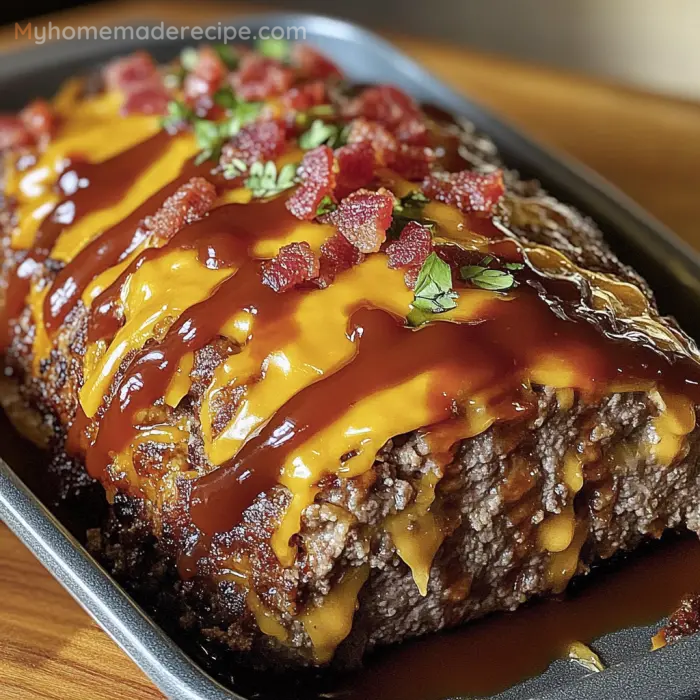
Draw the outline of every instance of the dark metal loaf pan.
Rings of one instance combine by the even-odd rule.
[[[580,165],[541,147],[478,105],[452,91],[403,54],[372,33],[348,23],[318,16],[276,14],[237,18],[225,25],[251,27],[253,37],[261,26],[305,27],[307,40],[335,60],[355,83],[392,82],[420,100],[437,104],[448,111],[471,120],[494,140],[508,165],[539,179],[551,193],[579,208],[598,222],[620,257],[644,275],[656,291],[663,312],[675,315],[689,334],[700,338],[700,261],[693,250],[602,179]],[[60,582],[134,660],[168,697],[196,700],[243,699],[209,677],[168,638],[86,552],[13,471],[5,435],[0,437],[0,455],[11,463],[0,460],[0,516]],[[598,640],[607,657],[617,664],[604,672],[583,677],[569,662],[557,661],[545,673],[503,693],[500,697],[514,700],[535,697],[563,700],[571,698],[634,700],[641,697],[673,700],[700,697],[700,638],[694,637],[654,653],[646,652],[651,628],[621,631]],[[4,56],[0,66],[0,111],[18,109],[35,96],[49,97],[64,79],[87,70],[113,56],[144,47],[162,61],[173,57],[188,41],[60,41]]]

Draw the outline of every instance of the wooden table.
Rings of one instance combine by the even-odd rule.
[[[700,191],[700,105],[658,97],[536,67],[527,66],[449,46],[405,37],[388,37],[447,82],[509,118],[541,140],[575,156],[612,181],[687,240],[700,249],[700,228],[697,203]],[[70,598],[4,526],[0,524],[0,699],[49,699],[62,700],[145,699],[162,697],[139,670]],[[244,11],[249,8],[200,1],[196,8],[149,1],[141,2],[118,2],[75,11],[50,18],[56,24],[125,24],[138,19],[163,20],[172,24],[191,24]],[[0,50],[19,50],[23,39],[15,40],[13,28],[0,29]]]

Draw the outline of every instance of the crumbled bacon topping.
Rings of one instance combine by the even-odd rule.
[[[407,288],[414,289],[421,266],[433,250],[432,235],[428,228],[414,221],[410,221],[404,227],[398,239],[387,246],[386,251],[388,258],[388,266],[394,269],[405,268],[404,278]]]
[[[328,59],[308,44],[300,43],[296,43],[292,45],[291,54],[291,60],[297,69],[300,75],[306,79],[328,80],[330,78],[338,78],[342,77],[341,71]]]
[[[290,198],[285,203],[286,208],[297,218],[303,220],[311,220],[316,217],[319,206],[325,196],[331,196],[335,187],[334,156],[333,152],[328,146],[322,145],[307,152],[304,156],[298,171],[298,175],[301,180],[301,184]]]
[[[423,182],[423,190],[427,196],[450,205],[458,207],[462,212],[491,215],[496,205],[503,195],[505,191],[502,171],[495,171],[491,173],[483,174],[465,170],[460,172],[452,173],[435,173],[425,178]]]
[[[263,120],[250,123],[242,128],[228,143],[223,146],[220,162],[222,166],[229,164],[235,159],[243,161],[249,167],[257,161],[265,161],[274,159],[280,156],[285,148],[287,137],[287,130],[283,122],[279,120]]]
[[[413,180],[420,180],[428,175],[432,163],[435,159],[435,155],[432,149],[426,147],[403,144],[379,122],[360,118],[352,120],[348,135],[348,143],[369,143],[373,146],[378,165],[390,168],[406,179]]]
[[[326,85],[323,81],[317,80],[290,88],[289,90],[282,95],[281,100],[282,106],[287,110],[295,112],[305,112],[314,107],[322,104],[326,104],[328,100]]]
[[[347,111],[349,116],[362,117],[370,121],[378,122],[398,138],[400,142],[407,145],[422,146],[427,146],[427,129],[423,115],[417,103],[410,97],[395,86],[387,85],[368,87],[350,103]]]
[[[296,242],[281,247],[276,257],[261,263],[262,277],[262,282],[276,292],[284,292],[298,285],[313,279],[319,275],[320,261],[307,242]]]
[[[205,45],[198,50],[196,63],[193,70],[186,75],[183,90],[185,99],[189,104],[196,105],[203,99],[211,98],[220,87],[227,72],[227,68],[217,52],[210,46]]]
[[[31,144],[31,137],[25,126],[18,117],[9,115],[0,115],[0,151],[22,146],[27,146]]]
[[[335,195],[338,199],[342,199],[357,189],[364,187],[370,184],[374,178],[375,157],[374,150],[369,142],[364,141],[348,144],[335,150],[335,154],[338,170],[336,181]]]
[[[388,264],[390,268],[402,268],[414,266],[421,266],[432,250],[432,237],[429,229],[415,221],[410,221],[404,227],[398,239],[387,246],[386,251],[389,259]]]
[[[51,107],[45,100],[37,99],[32,102],[20,112],[19,117],[28,132],[35,142],[40,143],[48,141],[55,131],[56,125],[56,117]]]
[[[145,227],[149,229],[160,239],[169,239],[187,225],[202,218],[212,207],[217,195],[215,186],[207,180],[201,177],[193,177],[168,198],[154,215],[145,219]]]
[[[105,68],[103,74],[107,88],[120,92],[125,96],[122,111],[126,114],[138,113],[151,114],[164,114],[169,100],[162,78],[151,56],[142,50],[129,56],[110,62]]]
[[[395,200],[393,194],[381,187],[377,192],[361,189],[352,193],[341,201],[337,209],[329,215],[329,220],[346,239],[359,251],[363,253],[377,252],[386,238],[386,231],[391,226],[393,208]]]
[[[313,281],[320,287],[324,288],[331,284],[335,277],[341,272],[361,263],[366,256],[359,251],[342,235],[337,233],[323,243],[321,248],[319,276]]]
[[[294,72],[279,61],[251,52],[243,55],[237,71],[231,74],[231,82],[238,96],[247,101],[258,101],[281,95],[291,88],[294,82]]]

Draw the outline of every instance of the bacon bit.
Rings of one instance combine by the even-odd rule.
[[[373,147],[369,142],[364,141],[346,145],[336,149],[335,154],[338,167],[336,182],[335,195],[337,199],[342,199],[354,191],[371,183],[374,177],[375,156]]]
[[[328,287],[339,273],[361,263],[366,256],[357,250],[343,235],[337,233],[321,245],[320,270],[318,277],[313,281],[321,288]]]
[[[134,88],[153,81],[154,76],[157,76],[157,68],[151,56],[146,51],[138,51],[130,55],[113,61],[107,64],[103,71],[106,87],[110,90],[125,92],[133,92]]]
[[[495,206],[503,195],[505,191],[502,171],[498,170],[487,174],[482,174],[466,170],[455,173],[437,173],[426,177],[423,183],[423,191],[429,197],[450,205],[455,206],[464,212],[491,215]]]
[[[185,78],[183,89],[185,100],[190,104],[195,105],[203,98],[211,98],[219,88],[227,72],[226,66],[216,51],[210,46],[203,46],[198,50],[196,63],[194,68]]]
[[[169,98],[163,86],[159,87],[147,87],[139,91],[127,94],[124,102],[122,106],[122,113],[127,114],[164,115],[167,113],[167,106],[169,102]]]
[[[435,159],[435,154],[431,149],[413,145],[400,144],[396,137],[378,122],[369,121],[363,118],[358,118],[351,122],[348,138],[348,143],[358,143],[367,142],[373,145],[378,165],[389,168],[408,180],[418,180],[427,176],[430,170],[430,165]]]
[[[267,98],[281,95],[291,88],[294,81],[294,74],[292,70],[276,60],[253,53],[247,53],[241,59],[238,70],[231,74],[231,82],[237,94],[246,101],[261,101]]]
[[[332,77],[337,78],[341,78],[343,73],[328,59],[316,50],[307,44],[299,43],[292,44],[291,55],[291,61],[298,70],[299,74],[307,79],[313,79],[326,80]]]
[[[30,145],[32,140],[30,135],[25,126],[18,117],[7,115],[0,115],[0,152],[6,150],[17,147]]]
[[[403,144],[409,145],[426,146],[428,141],[428,134],[423,115],[418,104],[409,96],[396,87],[389,85],[369,87],[350,103],[348,110],[349,116],[358,116],[382,124]]]
[[[395,200],[392,193],[381,187],[377,192],[361,189],[354,192],[342,200],[338,208],[329,215],[329,220],[346,239],[358,250],[363,253],[377,252],[386,238],[386,231],[391,225],[393,208]]]
[[[320,263],[318,256],[314,253],[307,242],[295,242],[282,247],[276,257],[263,262],[261,266],[262,272],[262,283],[277,292],[284,292],[300,284],[314,279],[319,275]]]
[[[432,237],[429,229],[414,221],[409,221],[401,232],[399,239],[387,246],[386,251],[389,259],[388,266],[393,269],[416,266],[421,266],[432,250]]]
[[[32,102],[20,112],[19,118],[28,132],[34,139],[38,143],[44,143],[49,140],[55,131],[56,125],[56,120],[55,115],[50,105],[45,100],[37,99]]]
[[[653,639],[653,648],[656,649],[676,642],[683,638],[696,633],[700,630],[700,595],[694,594],[684,596],[677,610],[670,616],[668,624],[660,630]]]
[[[281,96],[281,102],[283,107],[290,111],[299,112],[304,112],[316,106],[327,103],[328,100],[325,82],[320,81],[314,81],[302,85],[293,87]]]
[[[421,266],[413,266],[407,268],[404,274],[404,283],[408,289],[415,289],[417,283],[421,268]]]
[[[334,153],[328,146],[323,145],[306,152],[297,173],[303,183],[285,203],[286,208],[297,218],[303,220],[311,220],[316,217],[318,208],[324,197],[332,195],[335,186],[336,176],[334,170]]]
[[[166,199],[158,211],[152,217],[147,217],[144,223],[159,239],[170,239],[185,226],[199,220],[211,209],[217,196],[216,189],[212,183],[201,177],[193,177],[172,195]]]
[[[147,52],[139,51],[127,57],[113,61],[106,66],[104,70],[105,83],[108,89],[121,92],[125,99],[121,109],[124,114],[140,113],[147,114],[164,114],[167,108],[168,96],[163,81],[151,56]]]
[[[249,167],[257,161],[264,161],[273,160],[281,155],[284,151],[287,139],[287,130],[283,122],[279,120],[264,120],[250,123],[242,128],[228,143],[223,146],[220,165],[224,166],[236,159],[243,161]]]

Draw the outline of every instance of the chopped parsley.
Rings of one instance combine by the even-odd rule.
[[[291,43],[284,39],[280,39],[269,38],[265,39],[261,39],[256,42],[256,47],[259,52],[266,57],[283,62],[288,62],[291,54]]]
[[[170,133],[174,133],[178,130],[185,124],[193,118],[193,112],[187,105],[180,101],[172,100],[167,104],[167,115],[161,119],[161,126]]]
[[[187,72],[191,72],[196,68],[199,58],[197,49],[193,47],[185,47],[180,54],[180,64]]]
[[[426,259],[420,270],[415,288],[412,310],[409,314],[407,319],[410,324],[415,326],[420,325],[428,320],[430,314],[445,312],[456,307],[455,299],[457,295],[452,288],[452,275],[450,266],[439,257],[436,253],[432,252]]]
[[[406,224],[411,221],[415,221],[431,229],[435,226],[435,222],[423,216],[423,208],[430,200],[421,192],[416,190],[410,192],[399,199],[393,209],[393,217],[391,226],[387,232],[388,238],[398,238]]]
[[[248,177],[245,182],[245,186],[251,190],[252,198],[264,198],[276,195],[290,188],[296,184],[296,174],[297,166],[291,163],[286,165],[278,172],[274,161],[269,161],[265,163],[259,162],[254,163],[250,168]]]
[[[319,119],[315,119],[311,124],[308,130],[301,134],[299,138],[299,145],[304,150],[309,150],[325,144],[332,148],[336,148],[347,142],[347,130],[335,124],[329,124]]]
[[[233,70],[237,68],[239,61],[239,57],[238,53],[234,47],[228,44],[214,44],[212,47],[229,70]]]
[[[334,211],[337,207],[332,198],[328,195],[325,195],[319,204],[316,213],[316,218],[330,213]]]
[[[488,291],[506,291],[514,287],[517,283],[510,271],[516,271],[524,268],[523,263],[504,263],[506,270],[494,269],[488,266],[496,259],[492,256],[487,256],[477,265],[471,265],[460,267],[460,275],[463,280],[469,282],[475,286]]]
[[[195,164],[198,165],[203,163],[208,160],[218,160],[220,156],[223,145],[226,141],[237,134],[241,126],[241,121],[234,116],[221,122],[216,122],[203,119],[195,119],[193,125],[195,137],[198,145],[201,150],[195,159]]]
[[[222,172],[224,179],[234,179],[240,176],[246,172],[248,168],[246,163],[242,159],[235,158],[223,166]]]
[[[224,143],[237,134],[243,125],[247,124],[256,119],[263,105],[254,102],[250,103],[238,100],[233,93],[227,90],[217,91],[214,100],[226,109],[228,117],[220,122],[197,118],[188,108],[187,117],[193,124],[193,129],[200,152],[194,161],[198,165],[208,160],[218,160]],[[176,113],[180,116],[180,110]]]

